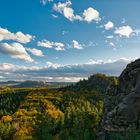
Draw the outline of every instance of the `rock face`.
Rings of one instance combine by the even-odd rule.
[[[134,125],[136,129],[139,129],[140,117],[140,59],[137,60],[129,64],[119,77],[118,82],[116,82],[114,81],[110,86],[107,91],[105,101],[105,111],[103,121],[103,128],[105,131],[112,132],[120,132],[126,130],[129,126]]]

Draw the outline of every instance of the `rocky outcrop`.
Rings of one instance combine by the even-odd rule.
[[[107,91],[105,101],[105,111],[102,125],[104,130],[110,132],[120,132],[125,130],[132,125],[134,125],[136,129],[139,129],[140,117],[140,59],[137,60],[129,64],[119,77],[118,82],[116,82],[114,81],[110,86]]]

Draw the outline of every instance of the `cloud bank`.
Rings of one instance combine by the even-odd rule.
[[[17,42],[25,44],[31,42],[31,40],[35,39],[33,38],[35,37],[29,34],[25,34],[21,32],[13,33],[7,30],[8,29],[0,28],[0,41],[6,40],[10,40],[17,41]]]
[[[26,80],[38,80],[57,81],[76,81],[83,78],[86,78],[91,75],[97,73],[103,73],[109,75],[119,75],[123,70],[126,66],[132,60],[123,58],[122,59],[111,61],[113,60],[107,60],[109,61],[105,62],[101,60],[96,61],[91,59],[90,61],[85,64],[66,65],[62,65],[50,62],[48,62],[47,61],[46,66],[42,67],[34,66],[30,67],[24,66],[15,65],[6,63],[0,64],[0,74],[1,80],[19,80],[17,79]]]
[[[23,60],[27,62],[33,62],[34,60],[30,57],[26,51],[26,49],[19,43],[10,43],[12,44],[4,43],[0,43],[0,52],[3,54],[9,55],[13,58],[17,58]]]

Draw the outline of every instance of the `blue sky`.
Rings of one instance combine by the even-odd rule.
[[[81,65],[88,64],[93,65],[102,64],[106,63],[115,62],[123,58],[123,60],[131,60],[139,57],[140,53],[140,21],[139,17],[140,9],[139,10],[140,0],[116,0],[118,1],[110,0],[70,0],[23,0],[13,0],[15,1],[7,0],[1,0],[0,3],[0,61],[1,67],[0,69],[4,69],[4,65],[9,65],[9,67],[12,65],[17,66],[22,68],[27,66],[27,70],[30,67],[44,68],[51,67],[57,69],[56,67],[60,67],[68,65],[75,65],[77,64]],[[1,73],[1,79],[6,78]],[[119,71],[123,69],[121,68]]]

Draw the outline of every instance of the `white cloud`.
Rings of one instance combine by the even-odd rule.
[[[57,63],[53,63],[49,61],[47,62],[46,63],[48,68],[52,68],[56,69],[62,66],[62,65]]]
[[[98,64],[102,64],[103,62],[103,60],[96,60],[98,61],[91,59],[86,63],[91,65]]]
[[[54,4],[53,8],[55,11],[60,13],[64,15],[64,17],[65,17],[71,21],[78,20],[82,20],[82,17],[78,15],[74,15],[74,10],[70,7],[72,3],[71,2],[70,0],[69,0],[64,3],[59,2],[58,4]]]
[[[13,71],[11,70],[15,68],[15,65],[7,63],[2,63],[4,64],[0,64],[0,71]]]
[[[136,58],[133,59],[132,57],[131,59],[129,58],[122,57],[118,59],[109,59],[106,61],[100,60],[96,60],[90,59],[88,63],[86,64],[91,64],[96,65],[97,64],[101,65],[106,64],[114,64],[119,62],[120,63],[130,63],[130,62],[135,60]],[[117,65],[116,64],[116,66],[117,66]]]
[[[29,43],[33,38],[34,40],[34,36],[33,36],[29,34],[24,34],[21,32],[13,33],[7,30],[8,29],[0,28],[0,41],[7,40],[12,40],[22,43],[27,44],[25,43]]]
[[[77,41],[75,40],[71,41],[73,42],[73,48],[78,49],[83,49],[82,45]]]
[[[70,7],[71,3],[72,4],[70,0],[68,0],[64,3],[59,2],[58,4],[54,4],[53,9],[57,12],[61,13],[62,14],[64,10],[64,8],[69,7]]]
[[[112,42],[110,42],[109,44],[110,46],[114,46],[116,45]]]
[[[113,33],[120,35],[120,36],[124,36],[128,38],[129,38],[132,33],[134,32],[132,28],[129,26],[121,26],[123,27],[116,28],[115,32]]]
[[[55,50],[60,51],[65,50],[64,45],[63,43],[59,42],[54,42],[53,45],[55,46]]]
[[[6,71],[7,73],[10,72],[8,73],[13,72],[20,71],[18,72],[29,71],[37,71],[42,69],[42,67],[34,66],[27,66],[21,65],[23,66],[19,65],[16,65],[8,63],[4,63],[0,64],[0,71]]]
[[[13,58],[17,58],[28,62],[33,62],[33,60],[26,51],[24,47],[19,43],[10,43],[12,44],[4,43],[0,43],[0,51],[1,53],[9,55]]]
[[[64,11],[64,16],[71,21],[76,20],[82,20],[82,17],[78,15],[74,15],[74,10],[71,8],[68,7],[64,8],[64,9],[63,13]]]
[[[106,36],[107,39],[111,39],[115,37],[112,35],[110,36]]]
[[[72,1],[68,0],[64,3],[58,2],[60,3],[54,4],[53,8],[54,10],[54,11],[58,12],[71,21],[77,20],[82,21],[87,21],[89,23],[93,21],[99,22],[98,21],[100,20],[99,13],[98,11],[91,7],[87,8],[89,9],[84,10],[83,14],[82,15],[78,15],[74,13],[74,9],[71,8],[72,3],[70,2]]]
[[[78,79],[79,77],[84,78],[96,73],[103,73],[109,75],[118,75],[121,73],[128,63],[129,63],[134,59],[121,58],[120,59],[114,60],[111,59],[106,61],[100,60],[96,60],[90,59],[87,63],[83,64],[71,65],[63,65],[55,63],[49,62],[46,63],[46,67],[45,64],[43,67],[37,66],[22,66],[10,64],[6,63],[0,64],[0,75],[4,77],[2,80],[19,80],[19,76],[20,78],[20,80],[41,80],[60,81],[74,81],[74,79]]]
[[[91,7],[90,7],[86,10],[84,10],[83,16],[85,21],[89,22],[89,23],[93,21],[97,21],[96,22],[100,21],[100,16],[98,11]]]
[[[58,16],[54,14],[52,14],[53,19],[54,18],[58,18]]]
[[[21,43],[24,43],[25,44],[30,42],[34,37],[28,34],[26,34],[26,35],[21,32],[17,32],[15,35],[15,39],[16,37],[15,41],[17,41]]]
[[[106,30],[112,29],[114,26],[113,22],[109,21],[104,25],[104,26]]]
[[[42,51],[35,48],[30,49],[32,48],[27,48],[25,49],[33,54],[33,55],[41,57],[44,56]]]
[[[51,42],[47,40],[41,40],[43,41],[38,41],[37,45],[43,47],[48,48],[52,48],[53,46],[53,42]]]
[[[37,45],[42,47],[49,48],[53,48],[58,51],[60,51],[65,50],[64,45],[63,43],[59,42],[53,42],[46,40],[41,40],[43,41],[38,41]]]

